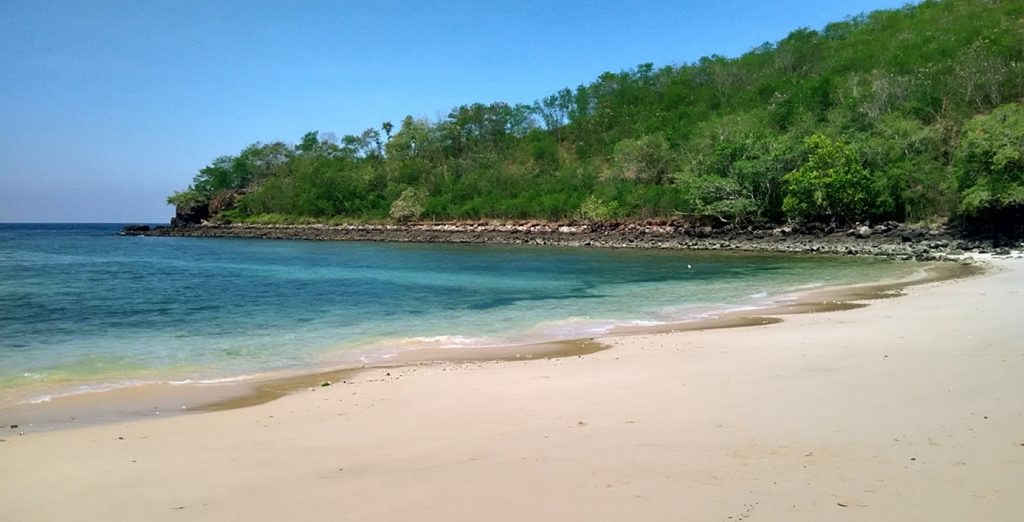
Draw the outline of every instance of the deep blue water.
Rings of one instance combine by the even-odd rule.
[[[730,307],[748,305],[797,287],[863,281],[907,272],[909,267],[865,259],[768,255],[534,247],[315,242],[224,239],[118,237],[119,224],[40,225],[0,224],[0,393],[21,397],[148,381],[214,380],[288,369],[311,369],[376,354],[424,346],[483,345],[585,336],[621,324],[676,320]]]

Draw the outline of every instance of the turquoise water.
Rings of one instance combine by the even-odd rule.
[[[786,291],[808,286],[856,282],[908,274],[909,266],[868,259],[743,254],[532,247],[126,237],[115,235],[120,225],[0,225],[0,399],[39,400],[50,396],[148,382],[191,382],[229,380],[271,372],[307,370],[380,358],[396,351],[423,347],[484,346],[593,335],[617,325],[678,321],[725,309],[764,303]]]

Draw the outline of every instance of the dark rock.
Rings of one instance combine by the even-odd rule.
[[[175,216],[171,222],[172,227],[182,227],[192,225],[198,225],[209,219],[211,214],[209,203],[199,203],[188,205],[177,205]]]
[[[145,234],[156,236],[223,237],[349,241],[433,242],[456,243],[518,244],[611,248],[639,248],[727,250],[790,252],[815,252],[834,255],[872,255],[900,259],[941,259],[958,247],[977,245],[989,249],[994,248],[991,241],[952,235],[943,228],[940,236],[928,236],[926,230],[883,225],[891,230],[883,234],[865,225],[858,225],[849,236],[846,229],[825,235],[826,225],[805,223],[777,224],[760,224],[741,227],[714,227],[704,224],[675,221],[663,225],[658,222],[570,223],[531,222],[511,223],[466,223],[454,222],[436,223],[317,225],[273,225],[219,224],[209,220],[200,224],[170,228],[157,227]],[[865,229],[871,233],[866,238],[857,234]]]
[[[121,229],[120,234],[123,235],[139,235],[150,231],[151,227],[148,225],[126,225]]]

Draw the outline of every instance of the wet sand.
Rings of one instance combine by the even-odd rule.
[[[1024,360],[1021,290],[1024,286],[1024,261],[1008,259],[987,275],[897,289],[910,295],[856,308],[827,292],[770,313],[852,308],[842,312],[786,315],[782,324],[760,324],[747,318],[744,327],[622,334],[599,340],[610,348],[587,354],[554,353],[526,361],[472,361],[407,365],[336,376],[328,388],[295,382],[290,395],[252,407],[19,436],[5,427],[0,438],[0,519],[62,520],[163,519],[209,520],[326,517],[354,520],[593,520],[597,519],[696,520],[1016,520],[1024,506],[1017,492],[1024,483]],[[890,296],[892,285],[864,291],[858,298]]]

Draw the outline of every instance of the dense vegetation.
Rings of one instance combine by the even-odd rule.
[[[648,63],[620,73],[605,73],[588,85],[563,89],[531,105],[475,104],[456,107],[440,122],[407,118],[338,139],[312,131],[296,145],[255,143],[234,156],[219,157],[197,174],[191,187],[168,198],[174,204],[207,203],[225,219],[269,222],[292,221],[528,218],[598,220],[679,216],[721,222],[808,220],[837,223],[890,219],[915,222],[946,218],[996,220],[1021,213],[1024,203],[1024,6],[1019,0],[940,0],[858,16],[815,30],[799,29],[775,44],[766,43],[735,59],[712,56],[687,65],[656,68]]]

